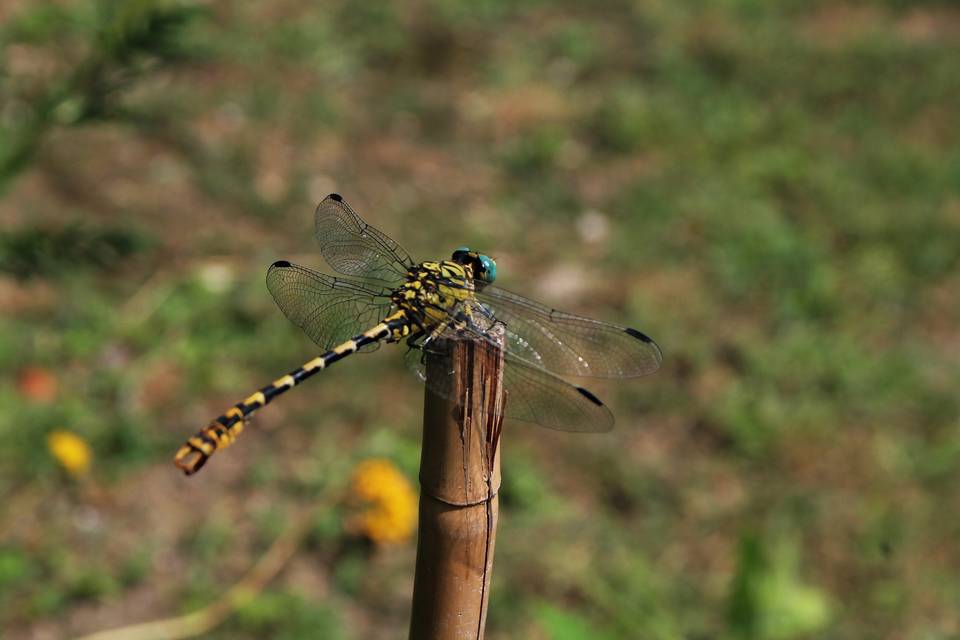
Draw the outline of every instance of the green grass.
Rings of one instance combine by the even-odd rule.
[[[213,637],[405,637],[414,544],[373,552],[350,537],[340,497],[355,462],[369,456],[388,457],[416,478],[422,398],[393,348],[351,360],[260,414],[238,443],[192,481],[179,478],[169,459],[183,438],[251,390],[310,357],[316,350],[276,309],[262,281],[267,264],[283,257],[323,267],[310,236],[312,206],[337,189],[370,221],[426,260],[466,243],[497,257],[504,285],[555,306],[641,327],[665,348],[665,367],[650,379],[599,385],[619,419],[612,434],[576,437],[510,425],[505,433],[503,505],[488,628],[489,638],[948,638],[957,630],[956,491],[960,450],[958,263],[960,259],[959,14],[951,3],[929,1],[596,3],[433,0],[419,4],[330,2],[206,7],[155,0],[132,3],[81,1],[4,11],[0,32],[0,457],[0,626],[15,637],[39,628],[68,637],[92,630],[90,611],[118,625],[193,610],[228,589],[299,510],[320,499],[332,503],[287,571]],[[67,477],[45,449],[47,433],[71,429],[91,443],[96,464],[84,482]],[[27,366],[52,372],[54,401],[25,393],[20,378]]]

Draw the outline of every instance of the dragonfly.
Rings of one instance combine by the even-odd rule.
[[[504,335],[497,345],[504,352],[503,387],[507,400],[502,411],[503,417],[533,423],[559,431],[600,432],[612,429],[615,417],[595,394],[564,379],[570,377],[629,378],[650,374],[660,367],[663,354],[652,338],[638,330],[553,309],[491,284],[497,277],[496,260],[467,247],[458,247],[448,260],[415,262],[399,244],[366,222],[335,192],[324,198],[315,211],[315,235],[327,264],[342,277],[335,277],[283,260],[275,261],[267,271],[266,285],[282,312],[325,352],[239,401],[186,441],[175,454],[174,462],[187,476],[198,472],[215,452],[233,443],[252,414],[287,391],[352,354],[375,351],[382,343],[407,343],[406,362],[423,382],[429,382],[424,370],[425,352],[440,339],[490,341],[490,330],[496,322],[504,326]]]

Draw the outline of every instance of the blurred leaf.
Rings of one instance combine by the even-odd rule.
[[[339,616],[334,610],[322,604],[318,604],[298,594],[273,591],[267,591],[260,594],[252,602],[238,611],[236,623],[233,627],[254,632],[259,637],[268,637],[280,640],[297,640],[310,637],[330,638],[334,640],[345,638]]]
[[[20,278],[56,275],[86,268],[105,270],[116,268],[124,259],[145,251],[154,244],[147,236],[125,227],[105,228],[95,228],[78,223],[57,228],[25,227],[15,231],[0,232],[0,272],[8,272]]]
[[[17,587],[30,581],[36,575],[36,568],[26,553],[16,547],[2,546],[0,550],[0,602],[2,602],[3,594],[9,593]]]
[[[592,625],[588,619],[572,611],[559,609],[549,604],[542,604],[537,610],[537,619],[546,632],[547,636],[550,640],[601,640],[615,638],[613,634],[601,631]]]
[[[101,12],[97,40],[97,44],[101,57],[115,63],[128,64],[138,55],[150,55],[169,63],[191,58],[190,50],[184,47],[181,34],[193,21],[205,15],[207,11],[202,5],[176,0],[105,0],[98,5]]]
[[[543,126],[532,132],[519,136],[507,144],[502,153],[502,160],[507,170],[519,176],[523,176],[545,171],[552,168],[565,142],[569,140],[568,134],[561,128],[554,126]]]
[[[785,541],[769,548],[754,534],[744,534],[740,541],[737,572],[731,587],[728,609],[730,628],[740,638],[762,640],[784,640],[806,636],[822,630],[827,626],[830,616],[828,601],[822,592],[799,581],[796,549]]]

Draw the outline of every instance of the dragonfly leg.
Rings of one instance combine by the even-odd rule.
[[[408,352],[415,350],[420,351],[421,365],[425,364],[425,356],[422,347],[423,343],[420,342],[426,334],[425,330],[421,330],[410,335],[406,340]]]

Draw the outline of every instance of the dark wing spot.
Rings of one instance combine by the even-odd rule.
[[[279,260],[274,262],[271,266],[271,267],[282,268],[288,268],[292,265],[289,261],[283,260]]]
[[[627,334],[644,342],[651,343],[654,341],[650,337],[639,331],[635,329],[631,328],[625,328],[624,330]]]
[[[332,193],[328,195],[328,199],[329,198],[338,202],[342,202],[343,200],[342,196],[340,194],[336,193]]]
[[[599,406],[603,406],[603,403],[592,393],[588,390],[584,388],[580,387],[575,387],[578,392],[596,405]]]

